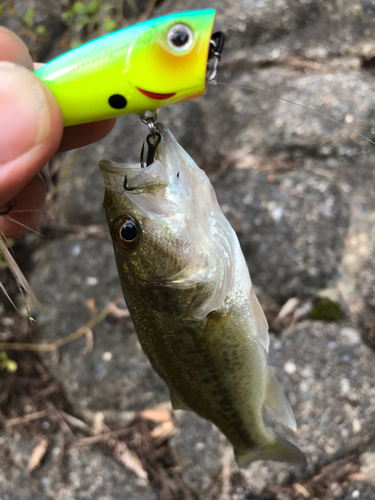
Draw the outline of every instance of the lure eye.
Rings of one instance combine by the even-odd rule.
[[[177,24],[172,26],[169,31],[167,37],[168,43],[170,47],[176,51],[180,52],[184,52],[192,46],[193,40],[193,34],[190,28],[183,24]]]
[[[113,227],[112,234],[115,241],[122,247],[127,250],[133,249],[137,244],[139,240],[139,231],[137,225],[135,221],[131,216],[127,215],[128,216],[121,216],[115,223]]]

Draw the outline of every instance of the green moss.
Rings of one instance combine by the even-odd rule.
[[[107,33],[109,33],[117,29],[117,24],[114,20],[110,18],[106,18],[103,23],[103,30]]]
[[[334,321],[338,320],[342,315],[342,310],[339,304],[325,297],[321,297],[316,299],[313,306],[312,310],[310,312],[308,317],[315,320]]]
[[[34,23],[34,19],[35,13],[34,9],[28,9],[24,17],[23,18],[24,21],[28,27],[32,27]]]
[[[40,25],[36,27],[36,31],[37,35],[42,37],[46,36],[47,32],[46,28],[44,27],[46,26]]]

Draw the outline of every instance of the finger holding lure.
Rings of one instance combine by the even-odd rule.
[[[65,126],[91,122],[133,113],[141,114],[147,111],[154,111],[158,108],[200,96],[205,92],[207,78],[214,78],[216,64],[224,43],[224,34],[212,34],[215,12],[214,8],[194,11],[169,15],[131,26],[94,40],[68,52],[37,69],[35,74],[50,87],[61,107]],[[215,59],[214,68],[207,73],[209,59]]]

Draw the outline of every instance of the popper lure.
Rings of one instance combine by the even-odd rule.
[[[66,126],[96,121],[133,113],[141,114],[147,111],[155,112],[157,108],[204,95],[207,77],[214,74],[216,63],[212,71],[208,65],[209,58],[218,61],[225,36],[221,33],[212,34],[215,12],[214,8],[181,13],[172,14],[125,28],[89,42],[60,56],[37,69],[35,74],[51,88],[60,105]]]

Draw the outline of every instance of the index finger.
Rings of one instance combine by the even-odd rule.
[[[21,39],[11,31],[4,27],[0,26],[0,59],[3,61],[12,62],[20,65],[32,70],[34,69],[33,62],[27,47]]]

